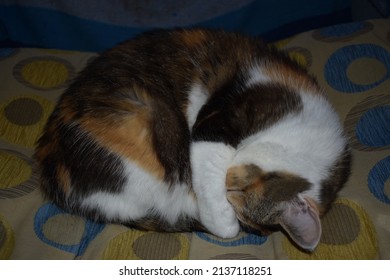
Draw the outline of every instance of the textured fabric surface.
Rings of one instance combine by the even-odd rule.
[[[203,233],[168,233],[144,232],[117,225],[98,224],[77,216],[70,215],[42,198],[38,189],[39,182],[32,156],[34,144],[57,99],[74,75],[96,54],[92,53],[27,48],[21,49],[0,49],[0,70],[1,75],[0,92],[0,259],[390,259],[390,56],[390,20],[377,20],[333,26],[300,34],[277,43],[278,47],[286,50],[303,65],[307,66],[327,92],[339,115],[350,141],[354,157],[352,175],[330,212],[322,219],[323,235],[316,251],[311,254],[299,250],[280,231],[267,237],[244,233],[232,239],[222,239]]]

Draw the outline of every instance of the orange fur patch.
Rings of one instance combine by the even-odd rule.
[[[289,66],[284,64],[274,63],[270,63],[270,67],[266,67],[264,70],[265,74],[272,80],[277,82],[288,88],[292,87],[297,90],[304,90],[309,93],[315,94],[324,95],[324,93],[317,84],[312,78],[302,71],[297,71]]]
[[[55,154],[58,147],[58,140],[55,135],[57,135],[53,132],[51,135],[53,136],[51,140],[52,141],[47,142],[44,146],[40,146],[39,149],[36,149],[35,155],[34,155],[37,161],[40,162],[41,162],[51,154]],[[49,128],[49,130],[53,130],[53,128]]]
[[[83,118],[81,121],[81,126],[95,137],[102,145],[118,154],[127,158],[152,174],[159,179],[163,179],[165,171],[163,167],[158,160],[152,144],[152,138],[150,129],[151,117],[148,107],[137,107],[131,104],[126,105],[133,109],[130,115],[117,120],[105,120],[93,118]]]
[[[102,142],[108,144],[108,147],[112,149],[120,155],[123,155],[154,175],[158,179],[162,180],[165,174],[165,170],[159,161],[153,147],[151,131],[150,127],[152,120],[150,108],[151,104],[150,96],[148,94],[145,90],[135,85],[133,85],[132,89],[122,89],[123,93],[129,97],[129,102],[117,102],[110,104],[112,107],[127,113],[128,115],[117,124],[109,128],[109,133],[100,133]]]
[[[257,228],[257,226],[251,222],[248,218],[243,215],[244,209],[248,206],[246,205],[248,197],[256,196],[257,197],[262,197],[264,190],[264,184],[261,178],[263,173],[260,168],[253,164],[236,166],[235,166],[228,169],[226,177],[227,198],[234,208],[237,215],[240,220],[244,223],[252,226],[252,228]]]
[[[71,180],[69,171],[64,165],[60,164],[57,166],[56,173],[56,174],[58,182],[60,182],[62,188],[64,192],[64,193],[68,193],[70,190],[71,184]]]
[[[66,97],[60,104],[60,117],[62,121],[66,124],[72,121],[74,118],[76,114],[75,110],[73,109],[73,105],[74,101],[71,100],[70,97]]]
[[[246,176],[246,172],[245,165],[240,165],[242,166],[235,166],[228,169],[226,177],[226,184],[227,190],[242,190],[243,186],[240,184],[238,184],[240,180],[240,178],[244,178]]]
[[[255,192],[261,194],[263,193],[263,182],[261,178],[263,173],[260,168],[252,164],[247,165],[235,166],[228,169],[226,177],[226,187],[228,191],[245,191]]]
[[[196,47],[203,43],[207,40],[207,35],[201,30],[194,30],[190,31],[185,31],[181,33],[180,34],[180,38],[184,43],[187,47]]]

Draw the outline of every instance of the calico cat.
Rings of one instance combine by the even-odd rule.
[[[106,51],[87,65],[60,98],[38,142],[35,154],[41,173],[41,189],[46,196],[64,209],[97,221],[123,224],[142,229],[165,231],[181,231],[202,230],[224,238],[233,237],[238,234],[241,227],[264,233],[269,229],[282,229],[302,248],[313,251],[321,237],[320,217],[328,210],[337,193],[347,180],[350,167],[350,153],[337,116],[316,80],[285,54],[266,45],[258,39],[224,31],[196,29],[186,30],[179,29],[146,33]]]

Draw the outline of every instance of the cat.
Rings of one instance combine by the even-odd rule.
[[[35,156],[41,175],[41,188],[45,196],[67,211],[101,222],[123,224],[140,229],[172,232],[199,230],[224,238],[231,238],[237,235],[241,228],[264,234],[281,229],[301,248],[311,251],[318,245],[321,235],[320,217],[329,209],[338,192],[347,181],[350,170],[351,155],[337,115],[328,101],[325,93],[313,76],[282,52],[265,44],[259,39],[237,33],[202,29],[173,29],[147,32],[102,53],[84,68],[61,96],[37,143]]]

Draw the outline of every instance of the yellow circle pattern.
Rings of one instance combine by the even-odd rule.
[[[32,85],[42,89],[46,89],[55,87],[64,83],[67,79],[68,75],[68,71],[66,67],[62,64],[58,62],[54,61],[46,60],[36,61],[30,63],[23,66],[21,73],[23,79]]]
[[[304,252],[292,245],[290,241],[286,238],[283,241],[283,248],[289,257],[290,259],[313,260],[345,260],[368,259],[374,259],[378,258],[378,244],[375,231],[374,226],[369,217],[362,207],[347,199],[341,198],[334,203],[340,203],[352,209],[358,218],[361,225],[360,227],[360,231],[355,239],[351,242],[344,244],[330,244],[320,243],[313,253]],[[341,222],[338,226],[342,226]]]
[[[32,169],[30,165],[25,161],[13,155],[0,151],[0,163],[1,161],[0,170],[0,189],[4,189],[10,187],[18,185],[26,181],[30,178],[32,173]]]
[[[304,67],[307,67],[308,63],[307,59],[306,58],[302,53],[292,51],[290,52],[289,53],[290,57],[294,59],[299,64]]]
[[[293,37],[289,37],[289,38],[284,39],[274,42],[272,45],[277,48],[280,49],[284,48],[284,47],[292,41]]]
[[[146,255],[148,259],[164,259],[183,260],[188,259],[189,251],[189,240],[184,234],[178,233],[164,233],[148,232],[136,230],[129,230],[114,237],[103,252],[102,259],[109,260],[136,259],[140,260],[145,259]],[[148,250],[144,252],[138,251],[137,243],[143,243],[138,247],[142,247],[142,250]]]
[[[9,259],[14,249],[15,245],[15,239],[13,231],[11,227],[5,219],[1,216],[0,217],[0,261],[1,259],[6,260],[4,259]]]
[[[34,147],[36,142],[40,135],[42,130],[45,125],[47,119],[54,108],[54,105],[48,100],[40,96],[30,95],[32,96],[20,96],[10,100],[4,103],[0,103],[0,137],[11,143],[22,146],[30,148]],[[40,119],[36,122],[29,125],[17,124],[14,122],[7,119],[6,110],[8,105],[19,99],[30,99],[38,103],[42,108]],[[26,112],[20,111],[19,114],[23,114]]]
[[[14,68],[14,75],[17,80],[23,84],[29,87],[40,90],[49,90],[63,87],[67,85],[67,82],[73,78],[75,72],[72,65],[68,61],[54,57],[49,56],[47,57],[35,57],[24,60],[18,63]]]

